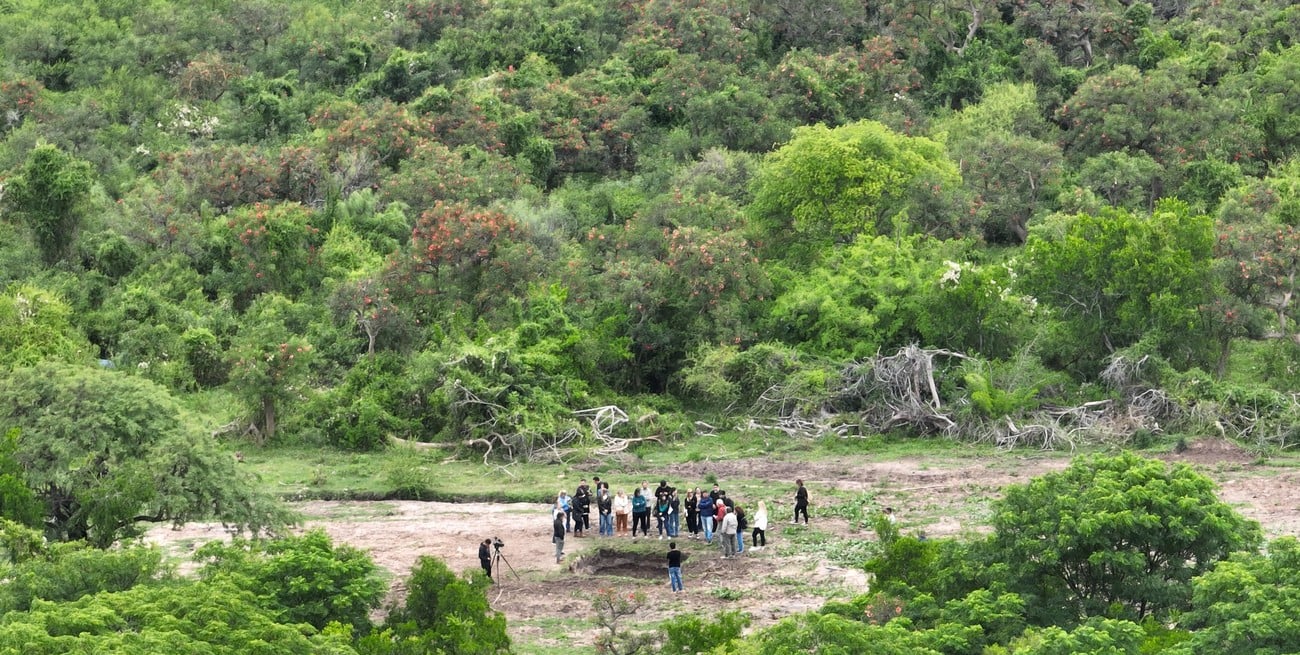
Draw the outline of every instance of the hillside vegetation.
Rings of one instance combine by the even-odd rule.
[[[227,453],[285,447],[364,452],[406,443],[487,465],[559,463],[724,433],[800,439],[928,436],[1008,447],[1130,446],[1205,434],[1226,437],[1263,456],[1289,450],[1300,440],[1300,158],[1300,9],[1283,0],[1240,6],[1215,0],[964,0],[960,2],[751,0],[546,1],[394,0],[0,0],[0,434],[0,503],[13,565],[58,567],[81,552],[40,538],[106,547],[137,535],[142,524],[215,518],[256,537],[293,521]],[[1028,569],[1001,580],[961,579],[979,599],[916,580],[889,593],[930,595],[931,608],[912,625],[938,625],[976,607],[1017,617],[963,650],[887,625],[917,652],[1087,652],[1087,643],[1152,641],[1181,611],[1199,626],[1228,620],[1196,602],[1230,576],[1282,577],[1296,545],[1284,541],[1260,556],[1255,532],[1219,515],[1195,519],[1224,533],[1205,550],[1139,548],[1151,571],[1102,592],[1066,571],[1052,588],[1028,589]],[[213,555],[210,599],[259,635],[283,625],[315,625],[302,643],[264,652],[452,652],[483,616],[477,591],[431,560],[414,575],[412,597],[380,633],[357,610],[378,602],[364,585],[349,587],[349,606],[294,615],[289,595],[262,605],[245,584],[281,545]],[[139,587],[110,575],[83,588],[123,594],[76,601],[88,617],[107,616],[120,603],[172,615],[195,600],[171,587]],[[858,607],[834,609],[759,641],[771,653],[841,629]],[[53,622],[67,594],[10,605],[34,625]],[[282,547],[344,560],[342,579],[371,575],[331,545],[308,540]],[[1052,562],[1023,543],[998,542],[987,561]],[[448,593],[462,594],[468,618],[425,624]],[[1103,567],[1112,573],[1133,567],[1132,552]],[[141,631],[140,653],[167,639]],[[423,490],[423,481],[397,480],[396,491]],[[1195,638],[1198,651],[1230,652]],[[925,545],[906,557],[939,557]]]

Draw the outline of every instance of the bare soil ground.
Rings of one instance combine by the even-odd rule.
[[[506,544],[502,551],[510,567],[488,593],[494,607],[506,614],[512,637],[522,652],[565,648],[570,652],[588,652],[595,624],[573,620],[591,614],[591,599],[598,589],[643,590],[649,601],[633,620],[641,625],[684,613],[736,609],[751,613],[757,627],[821,605],[830,597],[850,597],[867,589],[866,576],[790,546],[784,536],[789,526],[789,505],[773,502],[768,547],[725,562],[715,548],[683,537],[677,540],[687,556],[684,568],[686,594],[669,593],[662,555],[668,544],[655,539],[651,548],[629,549],[631,538],[569,537],[564,564],[555,565],[547,504],[458,504],[408,501],[356,502],[314,501],[296,506],[308,518],[307,528],[322,528],[336,540],[368,551],[377,564],[393,574],[392,599],[405,592],[403,580],[420,555],[440,556],[455,570],[478,568],[477,545],[485,538],[499,536]],[[1057,455],[1034,457],[1008,454],[993,458],[935,462],[919,459],[798,463],[755,459],[678,465],[672,472],[639,471],[639,477],[701,482],[709,474],[723,480],[791,481],[801,476],[816,496],[831,489],[873,493],[877,503],[901,509],[903,530],[938,536],[985,530],[986,506],[1007,485],[1067,466],[1067,458]],[[1300,535],[1300,470],[1255,464],[1252,456],[1221,440],[1203,440],[1165,459],[1191,464],[1217,481],[1222,498],[1247,516],[1260,522],[1269,536]],[[180,530],[157,528],[148,537],[182,558],[201,542],[226,536],[220,525],[192,524]],[[812,528],[846,539],[872,539],[842,519],[819,517],[814,502]]]

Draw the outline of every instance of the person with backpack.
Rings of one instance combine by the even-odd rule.
[[[713,533],[715,508],[713,497],[707,494],[701,494],[697,502],[697,509],[706,544],[711,544]]]
[[[638,528],[641,529],[643,535],[648,537],[649,517],[649,499],[642,493],[642,489],[638,488],[634,492],[632,499],[632,537],[636,537]]]

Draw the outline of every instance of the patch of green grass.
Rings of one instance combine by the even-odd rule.
[[[779,547],[778,552],[784,555],[813,555],[839,565],[856,568],[861,567],[865,561],[879,552],[879,544],[865,538],[844,538],[813,528],[798,526],[789,526],[781,532],[785,540]]]
[[[244,450],[244,465],[259,476],[263,490],[287,497],[314,498],[365,498],[414,497],[410,494],[398,494],[402,486],[427,486],[427,492],[420,495],[421,499],[488,502],[550,502],[561,488],[573,493],[581,477],[591,477],[585,472],[559,466],[517,464],[508,466],[484,465],[481,460],[459,461],[446,459],[445,453],[404,448],[362,453],[303,447],[278,447]]]

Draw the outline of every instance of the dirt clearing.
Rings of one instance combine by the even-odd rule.
[[[478,569],[477,547],[484,538],[499,537],[504,543],[505,568],[488,594],[493,606],[507,615],[512,637],[523,653],[546,648],[588,648],[592,642],[591,597],[601,588],[645,591],[649,602],[632,620],[645,625],[683,613],[735,609],[753,614],[757,627],[822,605],[829,597],[849,598],[868,589],[864,574],[791,545],[787,535],[790,530],[816,530],[837,538],[853,540],[874,538],[841,519],[819,516],[815,500],[810,528],[790,526],[787,499],[768,499],[772,515],[767,548],[756,550],[747,542],[744,556],[723,561],[717,546],[679,536],[677,542],[688,558],[682,567],[686,594],[670,594],[664,560],[668,540],[596,537],[593,511],[593,537],[568,537],[564,564],[555,565],[548,508],[544,503],[485,504],[402,501],[363,502],[317,501],[295,504],[307,519],[306,528],[323,528],[333,539],[362,549],[393,576],[392,598],[402,597],[404,578],[421,554],[444,558],[453,570]],[[798,463],[755,459],[710,463],[685,463],[669,471],[639,471],[636,480],[665,478],[683,488],[703,484],[706,474],[728,482],[747,480],[788,482],[801,476],[817,496],[832,490],[873,493],[878,504],[898,507],[904,532],[925,531],[931,537],[984,531],[988,505],[1005,486],[1069,465],[1065,456],[1022,457],[1009,454],[997,457],[938,462],[919,459]],[[1164,458],[1192,464],[1219,483],[1221,497],[1244,515],[1260,522],[1269,537],[1300,534],[1300,471],[1254,464],[1254,458],[1227,443],[1215,440],[1195,443],[1185,452]],[[204,541],[226,537],[220,525],[192,524],[178,530],[155,528],[147,537],[181,558]],[[631,488],[631,477],[621,476],[614,484]],[[743,505],[758,499],[739,498]]]

